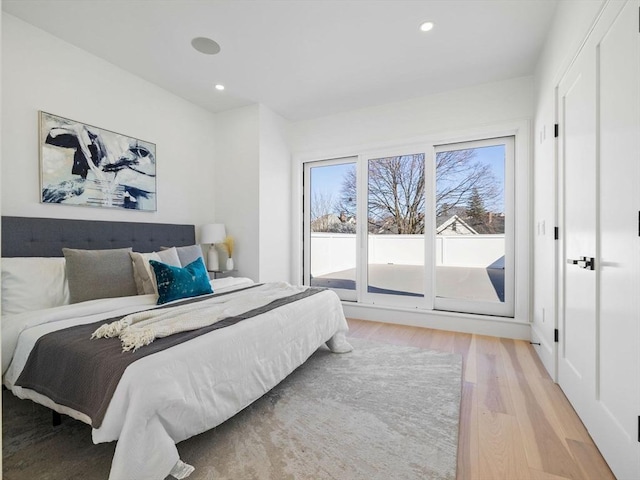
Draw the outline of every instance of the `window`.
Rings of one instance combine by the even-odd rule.
[[[305,193],[304,202],[305,218],[305,254],[304,265],[305,285],[333,288],[343,300],[356,300],[356,217],[351,208],[357,202],[350,195],[352,190],[355,197],[356,189],[356,158],[306,163],[304,171]]]
[[[425,151],[410,151],[404,152],[393,151],[383,156],[372,155],[365,157],[366,181],[366,210],[362,217],[367,219],[366,230],[362,233],[367,236],[366,247],[366,289],[365,296],[368,302],[392,305],[424,307],[425,289],[425,230],[426,208],[425,183]]]
[[[429,145],[376,151],[350,158],[306,163],[304,167],[304,279],[306,284],[334,288],[343,299],[365,303],[504,316],[514,316],[514,178],[514,136],[443,145]]]
[[[513,197],[513,137],[495,139],[439,146],[435,147],[435,230],[434,234],[435,252],[435,290],[434,309],[508,316],[513,316]]]

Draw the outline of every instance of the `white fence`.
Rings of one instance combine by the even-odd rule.
[[[437,266],[457,266],[486,268],[491,265],[502,267],[505,248],[504,235],[464,235],[444,236],[436,235],[435,258]],[[311,272],[313,276],[318,276],[355,268],[356,267],[356,234],[311,233]],[[420,235],[368,235],[369,264],[424,265],[425,251],[424,237]]]

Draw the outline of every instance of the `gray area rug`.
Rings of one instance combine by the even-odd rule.
[[[279,385],[255,403],[215,429],[182,442],[178,446],[181,458],[197,468],[189,480],[310,479],[370,480],[377,479],[455,479],[461,384],[462,359],[459,355],[438,353],[415,348],[377,344],[350,339],[356,349],[352,353],[339,355],[331,353],[323,347]],[[5,479],[107,479],[114,448],[113,444],[92,445],[90,427],[65,416],[61,427],[51,427],[51,412],[29,401],[18,400],[6,390],[3,394],[3,473]]]

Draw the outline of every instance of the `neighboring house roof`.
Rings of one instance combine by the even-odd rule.
[[[322,232],[323,231],[334,231],[330,228],[339,225],[355,225],[356,221],[355,216],[348,216],[342,212],[340,216],[333,214],[326,214],[319,217],[315,219],[311,222],[312,231]]]
[[[457,215],[454,215],[437,227],[436,234],[440,234],[445,231],[448,230],[457,234],[463,235],[466,234],[473,234],[477,235],[479,233],[469,225]]]

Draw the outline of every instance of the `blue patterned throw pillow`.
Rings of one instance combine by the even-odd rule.
[[[153,260],[148,260],[154,270],[156,278],[159,296],[157,303],[159,305],[175,300],[213,293],[210,283],[208,273],[201,257],[197,259],[183,268],[172,266]]]

